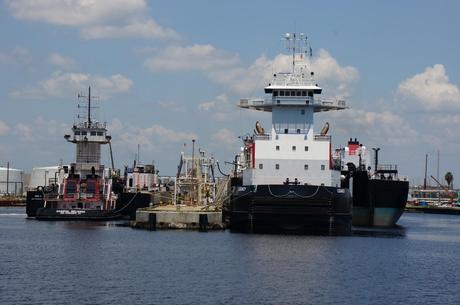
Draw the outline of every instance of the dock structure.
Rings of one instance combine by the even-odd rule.
[[[161,229],[172,229],[195,230],[205,231],[212,230],[220,230],[225,229],[226,225],[222,217],[222,210],[223,202],[228,199],[228,187],[229,181],[228,177],[218,179],[214,175],[216,163],[215,158],[206,156],[205,152],[199,149],[196,156],[194,152],[194,146],[195,142],[193,139],[193,150],[191,156],[187,156],[182,152],[177,174],[174,180],[174,189],[168,193],[162,193],[154,194],[154,199],[151,207],[136,210],[136,220],[131,223],[132,228],[140,228],[152,230]]]
[[[419,205],[419,206],[407,204],[405,210],[407,212],[416,212],[420,213],[437,214],[443,214],[460,215],[460,206],[446,206],[424,205]]]
[[[213,230],[222,230],[226,228],[226,226],[222,219],[222,211],[219,209],[213,209],[208,206],[185,206],[179,207],[175,205],[165,205],[167,206],[162,206],[138,209],[136,213],[136,220],[131,223],[131,227],[136,228],[152,230],[161,229],[171,229],[194,230],[204,231]]]

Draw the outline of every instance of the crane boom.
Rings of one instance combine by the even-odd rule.
[[[450,198],[451,204],[454,200],[455,196],[453,192],[452,192],[437,179],[433,176],[431,174],[431,178],[446,192]]]

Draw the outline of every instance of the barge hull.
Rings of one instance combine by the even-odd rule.
[[[369,179],[367,172],[355,172],[353,175],[353,194],[353,225],[358,226],[375,226],[388,227],[395,226],[404,211],[407,201],[409,185],[408,181],[392,180]]]
[[[304,185],[261,185],[257,186],[238,187],[231,198],[230,217],[230,227],[232,231],[241,232],[297,233],[304,234],[318,234],[347,235],[351,234],[351,196],[348,190],[331,187]]]

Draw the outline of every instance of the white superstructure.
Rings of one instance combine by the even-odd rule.
[[[243,166],[243,185],[283,184],[290,183],[332,186],[336,187],[340,186],[340,168],[334,169],[331,154],[331,137],[327,135],[328,123],[319,134],[314,131],[314,113],[324,111],[339,110],[347,108],[344,100],[334,99],[323,99],[319,97],[323,89],[317,85],[314,79],[314,73],[308,71],[302,50],[307,45],[306,37],[302,34],[286,34],[286,39],[288,46],[293,52],[293,62],[292,71],[274,74],[272,80],[269,85],[265,87],[265,99],[241,99],[238,105],[241,108],[272,112],[272,124],[268,133],[257,123],[255,135],[244,139],[245,145],[240,160]]]
[[[351,137],[347,146],[343,148],[336,149],[333,159],[341,161],[341,168],[346,169],[351,162],[355,168],[362,167],[363,170],[371,170],[371,162],[369,150],[355,138],[354,141]]]
[[[135,164],[133,168],[126,168],[126,187],[128,191],[132,192],[136,192],[141,190],[150,191],[159,191],[159,186],[158,175],[153,164]]]

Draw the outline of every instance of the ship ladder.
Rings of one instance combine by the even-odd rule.
[[[249,214],[248,216],[249,218],[249,232],[252,233],[254,232],[253,213],[254,215],[254,200],[251,200],[249,204],[248,210]]]
[[[329,212],[329,228],[328,232],[329,234],[333,234],[335,230],[335,223],[334,210],[332,202],[332,198],[329,198],[328,202]]]

